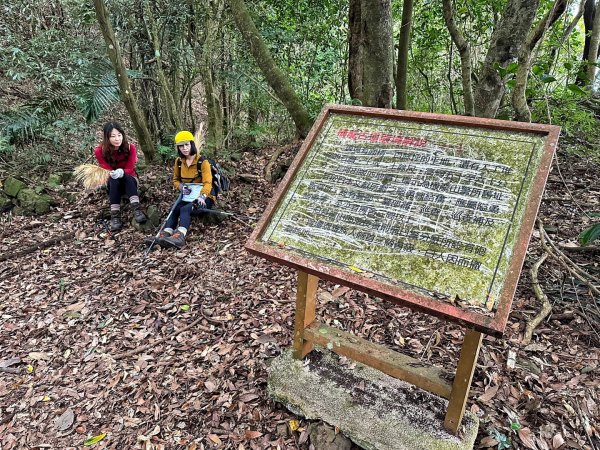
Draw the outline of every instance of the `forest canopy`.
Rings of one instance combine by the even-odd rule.
[[[174,2],[167,0],[106,1],[56,0],[19,0],[3,5],[0,14],[2,97],[0,101],[0,157],[10,161],[20,149],[30,146],[43,147],[36,155],[41,166],[57,158],[56,151],[67,144],[83,157],[95,140],[95,130],[103,117],[129,116],[147,159],[170,157],[171,136],[180,128],[197,129],[202,121],[208,127],[207,142],[212,151],[226,153],[304,135],[317,114],[325,103],[357,104],[453,114],[462,114],[560,124],[568,135],[594,136],[597,107],[592,80],[597,69],[598,25],[594,20],[595,2],[591,0],[519,1],[498,0],[482,2],[440,0],[422,1],[257,1],[225,0]],[[115,36],[106,35],[108,25]]]

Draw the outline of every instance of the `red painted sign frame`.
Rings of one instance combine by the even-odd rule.
[[[560,127],[552,125],[535,124],[480,118],[338,105],[331,104],[324,107],[256,227],[246,244],[246,248],[250,253],[267,259],[314,275],[321,279],[325,279],[410,308],[492,335],[501,336],[505,329],[520,274],[548,175],[560,132]],[[353,115],[383,119],[398,119],[422,123],[440,124],[505,131],[526,132],[546,137],[539,168],[535,176],[523,219],[518,229],[516,242],[496,310],[491,316],[473,311],[430,297],[410,291],[363,276],[359,273],[353,273],[322,261],[314,260],[262,242],[259,238],[264,232],[327,119],[331,113]]]

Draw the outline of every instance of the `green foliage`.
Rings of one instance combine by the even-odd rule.
[[[5,136],[11,143],[22,143],[36,139],[36,135],[52,122],[66,109],[72,106],[70,99],[61,92],[57,92],[54,96],[35,99],[17,109],[8,111],[0,112],[0,126],[1,134]]]
[[[0,133],[0,156],[4,154],[12,154],[15,150],[15,148],[13,144],[11,144],[10,139],[5,135],[1,135]]]
[[[516,421],[511,421],[510,426],[511,431],[513,432],[517,432],[522,429],[522,425],[520,424],[518,420],[514,420]]]
[[[575,83],[571,83],[567,85],[567,89],[571,92],[579,96],[586,96],[587,94],[588,93],[576,84]]]
[[[600,223],[596,223],[582,232],[579,236],[579,241],[582,246],[585,246],[596,240],[600,237]]]
[[[156,149],[157,150],[157,154],[161,161],[165,162],[174,161],[176,156],[176,154],[174,151],[172,146],[168,146],[159,144]]]
[[[50,154],[42,152],[37,152],[39,153],[33,153],[32,157],[31,155],[31,160],[34,165],[41,166],[46,166],[52,163],[53,162],[53,158]]]
[[[7,63],[0,71],[0,76],[13,81],[14,86],[22,85],[28,97],[18,96],[19,101],[4,102],[0,99],[0,146],[5,150],[39,145],[45,149],[68,149],[78,151],[89,146],[90,133],[76,109],[81,108],[88,120],[96,120],[108,105],[108,99],[115,100],[107,94],[94,94],[97,89],[97,68],[102,67],[105,74],[107,67],[102,58],[103,48],[97,45],[97,35],[90,25],[95,23],[95,17],[87,2],[80,0],[68,0],[47,3],[40,0],[14,0],[0,11],[0,58]],[[35,152],[39,165],[48,164],[52,156],[46,153]]]
[[[568,87],[554,90],[553,97],[547,100],[541,99],[533,103],[532,108],[532,118],[534,122],[549,122],[560,125],[562,129],[562,133],[568,136],[580,138],[592,142],[596,141],[600,136],[600,131],[598,128],[598,121],[593,110],[586,108],[579,94],[573,94]]]
[[[80,86],[78,90],[77,102],[79,107],[88,123],[94,122],[112,105],[120,100],[119,95],[119,91],[115,73],[111,70],[99,78],[97,86]]]
[[[345,64],[346,58],[347,20],[348,2],[344,0],[331,0],[319,2],[308,0],[287,1],[277,2],[262,2],[260,12],[256,19],[259,27],[278,65],[284,69],[310,114],[316,115],[326,102],[345,102],[346,69]]]
[[[252,148],[292,137],[295,132],[286,110],[275,98],[226,11],[219,15],[217,2],[193,2],[186,6],[166,0],[132,2],[112,0],[107,5],[133,80],[133,86],[154,135],[162,138],[174,131],[167,121],[166,102],[158,80],[158,56],[161,60],[166,82],[186,127],[198,126],[198,107],[207,105],[200,90],[206,71],[199,65],[208,63],[220,104],[226,116],[224,122],[227,144],[240,148]],[[0,69],[0,78],[25,88],[27,100],[17,96],[9,103],[0,98],[0,153],[7,155],[28,145],[46,144],[54,148],[65,147],[65,142],[75,137],[78,149],[89,149],[95,137],[89,126],[102,118],[119,102],[119,92],[113,69],[108,62],[93,9],[86,0],[62,0],[56,3],[37,0],[13,0],[0,10],[0,57],[6,63]],[[347,94],[347,64],[348,0],[257,0],[249,3],[256,24],[278,65],[290,79],[303,104],[314,117],[327,102],[357,104]],[[534,121],[560,124],[565,134],[596,143],[600,141],[595,108],[588,105],[591,95],[585,86],[587,65],[580,63],[584,27],[576,27],[566,39],[564,33],[575,11],[568,7],[565,18],[554,22],[533,54],[534,60],[526,92]],[[409,109],[445,113],[463,112],[459,53],[452,43],[441,13],[441,0],[415,1],[409,61]],[[502,16],[507,0],[480,2],[453,0],[456,23],[470,45],[472,53],[473,81],[475,86],[494,30]],[[500,114],[500,118],[511,119],[510,96],[519,64],[512,62],[505,67],[495,67],[507,87]],[[218,32],[212,48],[204,48],[208,20],[216,20]],[[402,1],[393,0],[392,7],[396,43],[399,32]],[[538,21],[553,4],[550,0],[543,0],[536,16]],[[155,49],[150,34],[152,24],[159,30],[159,48]],[[170,144],[157,149],[162,159],[169,159],[172,155]],[[155,22],[147,15],[141,11],[151,11]],[[189,112],[192,103],[194,118]]]
[[[490,433],[490,434],[498,443],[498,450],[502,450],[511,448],[512,444],[510,438],[496,429],[492,429]]]

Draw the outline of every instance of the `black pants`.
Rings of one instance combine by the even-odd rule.
[[[122,195],[125,194],[129,198],[132,196],[138,196],[137,181],[133,176],[124,173],[124,176],[120,178],[116,179],[110,178],[107,183],[110,204],[120,204]]]
[[[179,226],[189,229],[191,222],[191,216],[196,216],[206,214],[205,209],[211,209],[214,204],[213,200],[210,198],[206,198],[206,208],[195,208],[192,202],[179,201],[175,207],[165,226],[165,228],[175,229],[179,219]]]

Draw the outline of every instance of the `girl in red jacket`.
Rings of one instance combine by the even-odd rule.
[[[134,144],[129,144],[122,126],[116,122],[109,122],[103,126],[103,141],[95,150],[96,159],[101,167],[110,171],[110,176],[107,183],[111,217],[110,227],[111,231],[119,231],[122,227],[120,209],[121,198],[124,193],[129,199],[134,218],[137,223],[145,223],[147,218],[140,208],[137,183],[137,176],[134,169],[137,159],[136,148]]]

